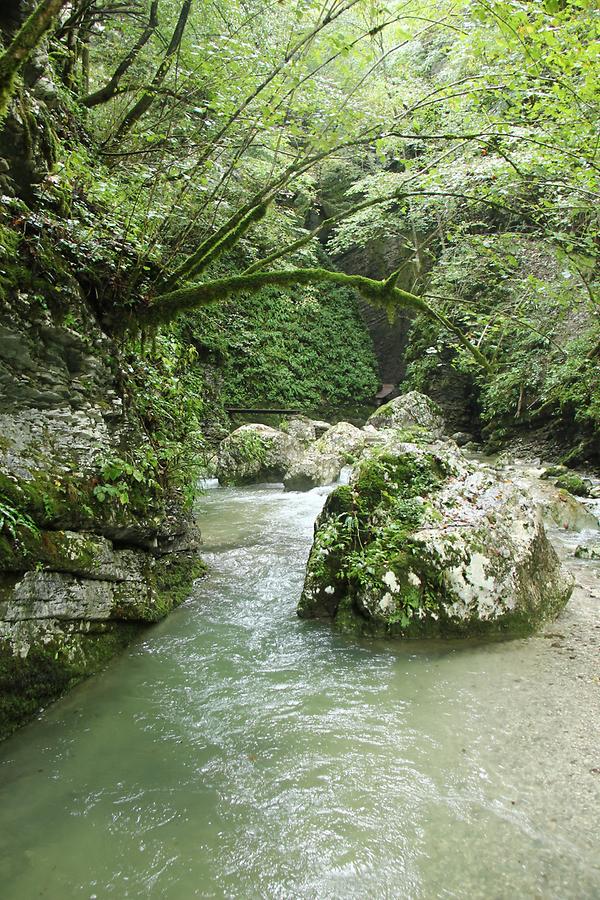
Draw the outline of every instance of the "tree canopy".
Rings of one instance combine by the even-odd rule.
[[[106,209],[108,226],[124,245],[117,297],[106,297],[107,313],[144,326],[169,321],[182,312],[267,285],[333,281],[357,288],[367,301],[392,313],[402,306],[431,315],[480,365],[489,366],[480,347],[490,324],[489,310],[456,311],[458,297],[427,296],[427,262],[448,244],[456,227],[479,231],[496,227],[542,237],[554,246],[592,306],[597,304],[596,269],[598,174],[598,9],[592,0],[399,0],[297,0],[293,2],[134,0],[125,6],[106,0],[43,0],[19,28],[5,28],[5,52],[0,58],[0,85],[5,107],[19,92],[19,72],[31,80],[27,61],[50,35],[49,51],[58,102],[78,127],[66,130],[62,150],[39,190],[69,205],[80,195]],[[336,271],[318,258],[322,244],[332,255],[395,234],[404,247],[391,273],[379,280]],[[225,277],[217,264],[235,255],[235,270]],[[74,139],[83,121],[86,138]]]

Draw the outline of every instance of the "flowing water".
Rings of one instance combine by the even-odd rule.
[[[326,493],[286,494],[276,487],[210,490],[201,500],[200,512],[212,574],[197,585],[190,600],[163,623],[149,631],[100,676],[83,684],[0,747],[0,896],[5,900],[148,897],[181,900],[194,898],[600,898],[600,752],[597,732],[599,680],[594,664],[600,637],[600,596],[591,563],[576,563],[582,585],[564,615],[540,636],[505,643],[421,646],[348,640],[323,625],[297,620],[295,612],[315,518]]]

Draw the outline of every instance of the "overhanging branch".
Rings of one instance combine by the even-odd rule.
[[[426,302],[423,298],[398,288],[386,281],[379,281],[359,275],[352,275],[320,268],[300,268],[239,275],[208,281],[200,284],[190,285],[168,293],[161,294],[136,314],[136,324],[154,326],[171,322],[181,314],[224,300],[233,295],[247,292],[254,293],[267,286],[289,287],[295,285],[327,282],[355,289],[373,306],[385,309],[389,314],[401,309],[409,309],[423,313],[435,319],[454,335],[484,369],[490,369],[488,361],[460,329]]]

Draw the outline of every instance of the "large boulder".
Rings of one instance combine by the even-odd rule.
[[[255,423],[239,427],[221,442],[217,460],[217,477],[222,485],[238,485],[265,482],[281,482],[286,472],[292,464],[303,453],[303,444],[294,436],[266,425]]]
[[[427,444],[391,443],[369,450],[359,463],[349,485],[336,488],[329,497],[317,524],[298,613],[303,618],[332,618],[339,627],[361,633],[412,638],[482,635],[519,635],[531,632],[543,621],[555,617],[570,597],[572,586],[546,536],[537,505],[512,484],[488,468],[468,461],[454,444],[439,441]]]
[[[427,396],[415,391],[411,391],[379,407],[368,419],[367,426],[379,429],[400,429],[418,432],[427,432],[435,438],[439,437],[443,434],[445,425],[441,410],[437,404]]]
[[[287,490],[308,490],[318,486],[334,483],[339,477],[343,467],[354,460],[367,443],[368,439],[364,432],[347,422],[340,422],[330,428],[317,440],[307,448],[305,452],[290,465],[283,479]]]
[[[315,441],[317,437],[316,422],[305,416],[295,416],[280,423],[279,429],[297,441],[302,445],[306,446]]]
[[[598,529],[599,521],[592,511],[568,492],[560,489],[553,493],[540,497],[542,515],[547,526],[559,528],[570,531],[582,531],[586,529]]]

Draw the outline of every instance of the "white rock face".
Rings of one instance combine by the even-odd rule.
[[[539,509],[511,483],[499,481],[483,468],[465,480],[452,483],[433,500],[433,507],[443,517],[440,524],[414,532],[413,538],[426,568],[434,572],[444,595],[438,612],[452,623],[498,623],[514,614],[520,626],[546,618],[546,608],[551,615],[571,593],[572,579],[561,566],[546,536]]]
[[[552,496],[542,498],[542,510],[545,521],[550,525],[554,525],[569,531],[578,531],[597,528],[599,523],[590,508],[566,491],[558,489]]]
[[[304,416],[298,416],[290,419],[281,423],[280,430],[294,439],[303,445],[307,445],[315,441],[317,437],[317,433],[314,421]]]
[[[346,422],[341,422],[333,426],[303,417],[298,417],[283,423],[280,429],[260,424],[250,424],[242,426],[230,434],[220,445],[217,464],[217,476],[222,484],[243,484],[275,481],[283,481],[287,490],[308,490],[314,487],[334,483],[349,460],[357,458],[367,444],[384,440],[375,430],[372,436]]]
[[[440,409],[436,403],[427,396],[415,391],[411,391],[381,406],[369,418],[366,425],[379,429],[387,429],[394,428],[409,429],[418,428],[428,432],[434,437],[441,437],[444,431],[445,423]]]
[[[113,581],[84,579],[57,572],[30,572],[25,574],[15,587],[10,601],[0,605],[1,618],[6,622],[13,622],[40,619],[50,619],[71,621],[81,619],[99,621],[113,618],[117,609],[119,619],[141,619],[139,611],[143,605],[150,603],[151,594],[149,585],[142,580],[129,580],[126,586]]]

